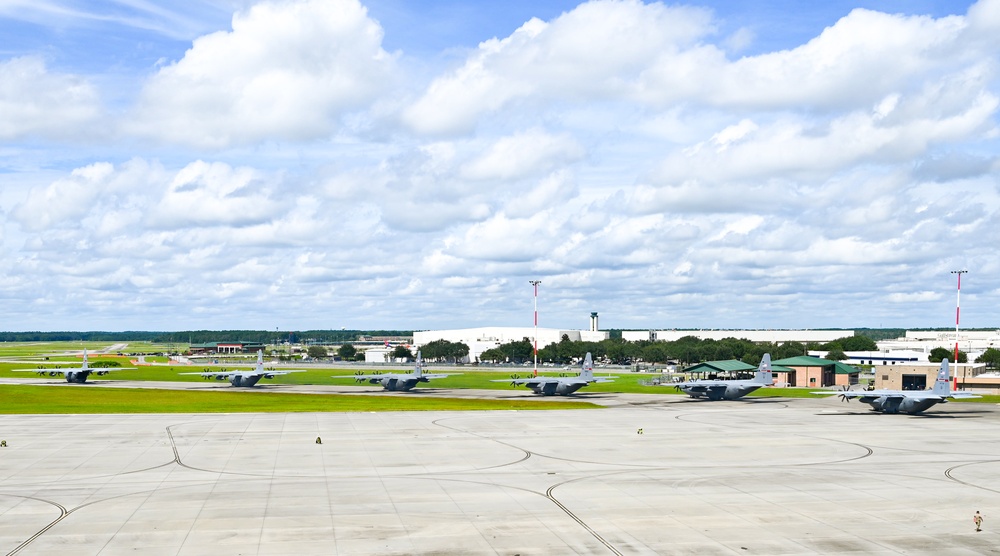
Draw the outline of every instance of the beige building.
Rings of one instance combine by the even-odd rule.
[[[874,375],[874,387],[878,389],[905,390],[924,390],[932,388],[938,371],[940,367],[940,363],[916,363],[904,365],[886,365],[873,367]],[[1000,373],[987,373],[985,364],[952,364],[948,366],[951,374],[952,389],[959,390],[972,390],[980,393],[991,394],[1000,394]]]
[[[855,368],[836,361],[832,361],[810,356],[799,356],[772,361],[772,368],[776,384],[781,384],[793,387],[802,387],[811,388],[835,386],[850,386],[858,383],[860,371]]]

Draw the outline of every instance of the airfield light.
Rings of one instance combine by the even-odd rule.
[[[957,366],[958,362],[959,342],[959,328],[960,306],[961,275],[968,272],[967,270],[957,270],[955,271],[951,271],[952,274],[957,274],[958,279],[956,303],[956,324],[955,339],[954,362]]]
[[[537,376],[537,367],[538,353],[537,344],[538,314],[537,307],[538,285],[542,282],[539,280],[530,280],[529,283],[533,286],[534,292],[534,329],[533,344],[534,360],[534,376]]]

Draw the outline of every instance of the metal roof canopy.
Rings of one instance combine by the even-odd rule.
[[[778,365],[788,367],[822,367],[833,366],[836,374],[851,374],[860,373],[860,370],[848,365],[839,362],[811,356],[798,356],[794,357],[773,361],[771,366]]]

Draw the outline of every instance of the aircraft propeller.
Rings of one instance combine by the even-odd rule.
[[[517,380],[519,380],[519,375],[515,374],[511,374],[510,376],[512,380],[511,382],[511,386],[517,386]]]
[[[849,402],[850,398],[842,393],[837,396],[840,398],[842,402]],[[841,387],[841,392],[845,392],[850,390],[850,389],[849,385],[845,385]]]

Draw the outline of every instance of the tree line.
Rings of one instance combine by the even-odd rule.
[[[329,344],[338,344],[346,342],[356,342],[360,337],[381,336],[412,337],[414,331],[384,330],[317,330],[295,331],[229,330],[194,330],[173,332],[139,331],[109,332],[105,331],[0,332],[0,341],[5,342],[99,341],[104,342],[140,341],[158,343],[187,343],[196,344],[214,342],[241,342],[270,344],[286,342],[297,343],[307,339]]]
[[[598,342],[572,341],[565,334],[560,341],[538,349],[538,362],[564,365],[580,359],[589,351],[595,359],[615,364],[626,365],[642,362],[664,364],[670,362],[676,362],[687,365],[708,361],[737,359],[756,366],[767,352],[774,360],[804,355],[811,350],[829,351],[832,357],[846,358],[844,351],[875,351],[877,347],[874,341],[864,336],[849,336],[826,343],[812,342],[756,343],[746,339],[728,338],[717,340],[686,336],[674,341],[641,341],[631,342],[618,339],[608,339]],[[510,342],[483,352],[480,357],[480,363],[508,363],[520,364],[533,360],[533,345],[528,337],[518,341]]]

